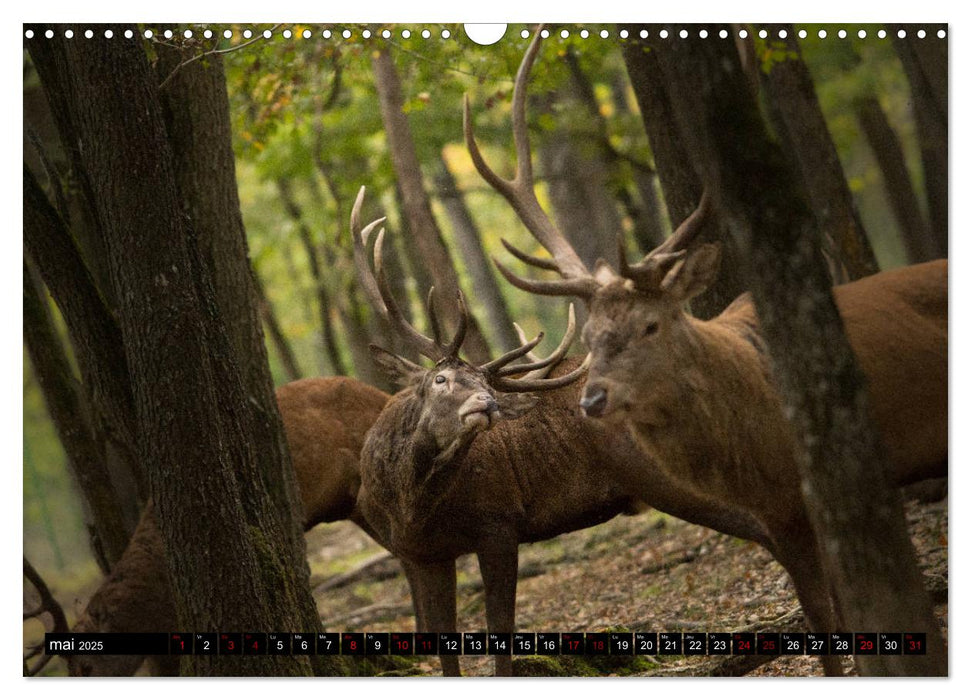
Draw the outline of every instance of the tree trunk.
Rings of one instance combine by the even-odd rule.
[[[798,458],[807,508],[845,627],[854,630],[902,629],[928,632],[928,656],[859,656],[855,659],[863,675],[947,675],[946,652],[906,529],[901,499],[886,478],[882,450],[868,419],[864,380],[856,365],[831,294],[829,278],[817,245],[816,221],[794,177],[785,166],[782,152],[767,136],[757,105],[749,90],[736,90],[732,81],[742,70],[733,44],[708,40],[669,41],[660,61],[669,83],[682,86],[671,98],[679,126],[702,177],[743,248],[751,257],[751,285],[762,329],[774,359],[776,372],[801,448]]]
[[[284,208],[296,226],[307,257],[316,292],[322,343],[328,360],[334,374],[347,376],[348,372],[342,359],[335,332],[332,316],[332,302],[318,257],[316,244],[313,239],[312,233],[306,223],[302,212],[293,195],[291,182],[281,177],[277,182],[278,189]]]
[[[902,147],[897,136],[876,96],[868,95],[857,100],[854,110],[867,141],[878,163],[883,176],[889,202],[900,227],[910,263],[924,262],[941,256],[942,251],[938,251],[920,207],[918,198],[908,171]]]
[[[88,264],[81,256],[62,220],[47,199],[33,175],[25,166],[23,175],[24,219],[24,246],[61,312],[66,324],[90,407],[93,411],[91,427],[98,439],[108,442],[109,453],[124,463],[139,485],[140,501],[147,497],[147,476],[137,457],[137,431],[134,421],[134,406],[127,360],[120,331],[102,293],[91,274]]]
[[[442,204],[451,223],[452,230],[476,292],[476,300],[485,307],[497,346],[504,352],[519,346],[520,342],[513,326],[513,322],[492,270],[490,261],[484,250],[479,230],[468,209],[443,154],[437,167],[434,179],[438,199]]]
[[[788,32],[782,47],[771,47],[773,54],[784,53],[784,61],[772,60],[768,71],[758,71],[777,130],[781,145],[808,196],[823,236],[821,244],[827,255],[842,264],[846,271],[849,281],[875,273],[879,268],[854,203],[839,158],[817,99],[811,75],[802,58],[793,25],[783,25]]]
[[[460,290],[458,278],[431,210],[429,199],[424,189],[421,170],[407,117],[403,111],[403,101],[400,82],[392,59],[386,48],[372,54],[376,86],[380,100],[380,106],[391,158],[403,201],[403,214],[408,220],[410,232],[409,247],[414,248],[421,257],[423,266],[429,270],[435,283],[439,315],[449,327],[456,328],[458,324],[459,307],[456,301]],[[470,317],[468,330],[463,349],[469,359],[477,363],[487,362],[490,357],[489,347],[474,317]]]
[[[687,153],[672,111],[672,98],[682,87],[668,83],[658,64],[658,54],[667,49],[667,43],[651,43],[657,30],[651,26],[648,39],[631,38],[623,44],[624,61],[654,156],[655,166],[673,230],[694,211],[701,199],[702,185]],[[711,318],[722,312],[745,288],[738,251],[724,222],[713,216],[700,234],[704,240],[721,242],[723,247],[721,268],[716,282],[705,293],[691,301],[692,312],[702,318]],[[743,73],[730,77],[734,89],[748,90]],[[638,37],[642,25],[628,25],[631,37]]]
[[[595,145],[599,160],[607,171],[604,192],[609,192],[615,201],[620,204],[630,218],[634,237],[644,254],[660,244],[663,239],[662,228],[656,192],[653,187],[644,188],[642,183],[652,181],[656,173],[645,163],[639,162],[618,152],[611,144],[609,130],[589,78],[582,68],[575,50],[568,47],[565,58],[570,72],[573,97],[579,102],[592,124],[591,145]],[[622,94],[617,101],[617,110],[626,110],[626,101]],[[631,191],[632,184],[639,192],[643,201],[639,205]],[[611,233],[615,236],[622,234],[619,228]]]
[[[377,368],[371,356],[369,345],[375,343],[397,352],[399,348],[392,337],[388,323],[376,313],[368,315],[361,301],[356,276],[352,275],[338,275],[340,288],[336,304],[345,333],[344,340],[351,353],[357,377],[366,383],[386,391],[395,391],[385,374]],[[315,158],[315,163],[333,201],[337,231],[333,245],[324,245],[323,250],[327,266],[332,270],[353,269],[351,243],[346,234],[350,212],[338,186],[331,176],[324,159],[320,156]],[[390,283],[395,291],[396,298],[407,298],[404,294],[398,295],[399,286],[403,287],[405,282],[395,238],[386,239],[385,255]],[[324,209],[327,203],[315,179],[310,179],[311,188],[315,201]],[[407,314],[411,311],[406,306],[402,311]]]
[[[290,382],[304,377],[298,365],[291,346],[279,323],[270,301],[267,297],[258,273],[254,270],[255,289],[262,319],[276,350],[278,357]]]
[[[178,189],[188,181],[176,175],[176,161],[166,133],[156,75],[150,67],[141,42],[112,40],[72,41],[56,37],[48,41],[51,71],[65,90],[72,123],[81,145],[80,162],[91,184],[119,311],[118,317],[132,381],[139,453],[150,475],[151,489],[165,544],[180,624],[187,629],[221,630],[317,629],[320,623],[310,591],[293,476],[263,351],[255,358],[237,352],[218,305],[210,263],[238,268],[247,264],[238,239],[207,257],[200,247],[192,221],[182,214],[191,195]],[[197,656],[184,658],[184,669],[202,675],[294,675],[312,672],[307,658],[263,656]],[[186,110],[212,110],[228,121],[228,113],[214,107],[220,96],[210,91],[205,106],[186,101]],[[235,300],[255,325],[256,312],[253,298],[240,289]],[[245,381],[250,367],[263,368],[250,386]],[[260,336],[259,328],[240,327],[250,339]],[[232,168],[215,174],[233,180]],[[114,26],[119,37],[127,27]]]
[[[946,25],[926,25],[929,36],[923,39],[917,37],[911,26],[905,39],[898,38],[899,26],[890,25],[889,30],[911,87],[912,106],[920,146],[931,233],[936,243],[937,254],[947,257],[948,250],[948,38],[941,39],[936,36],[938,29],[947,29]]]
[[[55,148],[49,148],[47,153],[57,160],[63,155],[67,188],[71,192],[67,211],[58,211],[71,231],[73,243],[88,269],[87,274],[94,282],[101,295],[105,307],[113,313],[116,307],[112,292],[103,243],[103,237],[97,217],[91,186],[80,164],[81,145],[73,125],[65,86],[59,82],[60,78],[51,68],[50,47],[34,41],[27,46],[34,66],[39,76],[45,97],[44,101],[24,99],[24,123],[37,125],[39,134],[49,133],[47,123],[52,121],[60,138],[59,145],[64,154],[55,154]],[[34,256],[33,261],[39,265],[39,261]]]
[[[608,191],[606,168],[598,146],[563,132],[555,132],[547,135],[537,143],[538,157],[546,181],[554,219],[557,227],[567,239],[588,269],[593,269],[598,259],[604,259],[617,269],[617,236],[622,230],[615,205],[606,195]],[[542,103],[542,112],[550,112],[553,104],[560,99],[574,101],[573,90],[561,93],[550,93],[535,100]]]
[[[108,471],[104,443],[98,440],[89,424],[91,412],[72,373],[47,305],[25,260],[23,268],[23,323],[24,341],[53,424],[66,453],[83,502],[93,552],[101,570],[107,574],[123,552],[133,531],[127,525]]]

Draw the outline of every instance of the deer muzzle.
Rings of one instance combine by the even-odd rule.
[[[500,408],[498,403],[492,395],[487,393],[480,393],[469,398],[463,405],[459,412],[460,418],[467,425],[473,422],[477,423],[481,429],[488,429],[499,412]]]
[[[608,402],[608,397],[607,390],[601,386],[592,386],[588,384],[584,389],[584,391],[579,402],[583,414],[587,417],[599,418],[603,416],[606,410]]]

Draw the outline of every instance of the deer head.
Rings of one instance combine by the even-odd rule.
[[[511,364],[530,353],[543,338],[543,334],[487,363],[477,366],[466,362],[459,355],[468,324],[468,309],[460,292],[457,302],[461,311],[458,329],[448,342],[443,342],[441,328],[435,311],[434,288],[428,291],[427,309],[433,336],[423,335],[407,321],[391,293],[383,265],[384,229],[377,233],[373,251],[373,274],[368,263],[367,247],[370,235],[385,219],[379,219],[362,228],[360,224],[360,212],[365,191],[362,186],[353,209],[351,223],[355,261],[360,281],[374,309],[388,321],[393,331],[421,355],[432,361],[435,366],[427,368],[375,345],[370,346],[373,359],[391,379],[403,388],[402,394],[414,398],[418,412],[416,432],[434,442],[440,459],[446,459],[471,442],[475,435],[493,427],[498,420],[518,418],[531,408],[537,400],[531,392],[560,388],[575,381],[586,372],[586,364],[561,377],[546,379],[534,374],[558,361],[572,341],[575,331],[575,316],[571,305],[568,327],[560,346],[548,357],[519,364]],[[511,375],[528,373],[517,379]]]
[[[633,388],[662,387],[682,363],[686,345],[684,336],[690,318],[685,311],[685,303],[707,289],[717,276],[721,248],[716,244],[697,244],[697,234],[712,205],[706,191],[696,211],[678,227],[672,236],[637,263],[628,263],[623,238],[619,237],[619,271],[600,259],[591,273],[540,206],[535,195],[525,108],[528,77],[542,41],[539,26],[517,73],[513,95],[512,118],[517,170],[512,180],[500,177],[485,162],[474,136],[467,95],[464,106],[464,134],[471,157],[481,176],[508,201],[531,234],[553,257],[541,258],[524,253],[503,239],[503,246],[516,258],[533,267],[558,273],[560,280],[547,280],[518,277],[500,262],[493,260],[505,279],[518,288],[535,294],[580,297],[588,304],[590,313],[581,335],[590,352],[591,366],[579,404],[587,416],[620,419],[633,410]]]

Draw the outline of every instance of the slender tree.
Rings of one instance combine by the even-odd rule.
[[[672,110],[673,94],[684,88],[676,84],[669,83],[659,67],[658,56],[667,45],[654,42],[658,27],[646,25],[631,25],[626,27],[631,38],[623,43],[624,60],[654,157],[655,166],[672,226],[676,226],[691,214],[697,206],[702,194],[702,184],[693,168]],[[722,242],[724,264],[717,280],[708,291],[692,301],[692,311],[701,318],[709,318],[715,316],[727,307],[745,288],[735,244],[728,233],[723,222],[714,216],[701,235],[705,240]],[[733,89],[749,91],[743,73],[730,77]],[[639,38],[642,30],[648,33],[647,38]]]
[[[603,259],[617,267],[617,236],[622,230],[615,202],[609,196],[607,167],[599,147],[588,139],[578,138],[564,131],[554,131],[537,140],[538,159],[546,182],[554,220],[588,268],[592,269],[598,259]],[[536,96],[537,111],[550,112],[557,101],[569,105],[569,110],[581,115],[584,111],[578,111],[575,82],[568,82],[559,90]]]
[[[908,30],[896,25],[890,25],[889,30],[911,87],[912,106],[920,147],[931,234],[936,242],[937,254],[947,256],[948,246],[948,42],[946,25],[926,25],[928,35],[921,39],[913,29]],[[946,31],[944,38],[937,36],[940,30]],[[902,28],[906,36],[899,36]]]
[[[877,96],[868,93],[857,98],[854,104],[854,111],[863,133],[878,163],[887,193],[888,201],[900,228],[910,262],[920,262],[939,257],[944,253],[937,250],[936,241],[932,238],[928,224],[921,209],[919,200],[908,170],[902,145]]]
[[[946,247],[939,249],[938,242],[933,236],[908,168],[900,138],[891,124],[878,96],[868,81],[864,81],[861,88],[850,97],[854,115],[875,158],[884,181],[888,202],[896,220],[911,262],[920,262],[946,255]],[[850,72],[861,66],[863,60],[852,42],[841,42],[833,51],[842,70]]]
[[[283,330],[270,301],[267,297],[265,290],[258,273],[254,270],[255,291],[257,296],[261,315],[264,325],[276,350],[277,356],[289,380],[294,381],[304,376],[299,367],[290,343]]]
[[[440,316],[454,328],[459,318],[457,299],[460,289],[457,274],[432,213],[429,199],[424,187],[421,169],[407,117],[403,110],[403,101],[400,80],[392,58],[386,47],[372,54],[372,62],[381,111],[392,162],[400,189],[404,215],[409,222],[409,242],[421,258],[421,264],[434,278]],[[487,362],[490,354],[488,345],[474,317],[469,319],[469,329],[464,347],[469,359],[475,362]]]
[[[669,43],[659,57],[668,82],[683,88],[671,95],[675,116],[700,175],[750,260],[751,286],[761,324],[801,448],[798,458],[806,501],[822,557],[835,592],[842,621],[850,629],[909,629],[927,631],[929,656],[857,656],[860,672],[867,675],[947,675],[946,652],[907,532],[901,500],[885,478],[885,460],[867,414],[865,385],[846,339],[831,293],[829,277],[817,246],[817,223],[778,146],[769,139],[750,90],[735,90],[730,77],[741,72],[738,55],[730,42],[688,40]]]
[[[607,176],[606,189],[631,219],[634,237],[644,254],[657,246],[663,239],[663,228],[660,216],[660,204],[656,190],[652,184],[657,174],[649,164],[621,153],[612,145],[607,121],[603,114],[592,84],[582,66],[576,51],[570,46],[564,56],[569,70],[573,94],[591,124],[590,135],[608,172]],[[620,111],[627,111],[626,95],[620,94],[614,98],[615,107]],[[642,201],[638,202],[632,190],[639,192]],[[627,173],[632,170],[632,176]]]
[[[285,178],[278,178],[277,189],[285,210],[296,227],[307,258],[316,293],[322,344],[328,364],[334,374],[345,375],[350,374],[342,358],[335,327],[333,303],[328,288],[328,281],[325,277],[323,268],[319,260],[316,243],[302,211],[293,194],[291,182]]]
[[[849,279],[857,279],[878,271],[878,265],[853,201],[837,152],[820,107],[811,75],[802,57],[793,25],[782,25],[787,34],[784,39],[766,41],[761,46],[765,68],[758,71],[781,146],[806,191],[823,235],[823,250],[846,270]]]
[[[98,442],[105,442],[108,458],[120,460],[140,484],[141,496],[147,491],[145,472],[137,457],[132,389],[121,334],[107,300],[95,280],[87,261],[83,259],[63,218],[52,206],[33,174],[25,165],[23,174],[24,218],[24,247],[61,312],[66,324],[74,356],[78,364],[83,388],[89,398],[91,428]],[[44,45],[37,54],[50,48]]]
[[[126,522],[108,470],[105,444],[97,438],[90,425],[91,410],[73,374],[47,305],[46,297],[35,282],[35,276],[24,260],[23,272],[23,323],[24,341],[53,424],[68,457],[68,461],[84,501],[90,539],[95,558],[103,572],[107,573],[122,554],[133,531]]]
[[[441,203],[451,224],[452,233],[457,241],[461,255],[476,291],[476,300],[485,307],[491,330],[497,345],[504,352],[519,346],[520,342],[513,326],[513,322],[482,244],[480,232],[450,169],[445,156],[441,155],[434,176],[437,197]]]

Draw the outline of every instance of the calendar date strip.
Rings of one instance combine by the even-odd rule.
[[[441,633],[381,632],[271,633],[199,633],[179,632],[175,633],[46,633],[44,645],[46,655],[340,655],[363,656],[394,655],[512,655],[719,656],[762,655],[775,656],[798,655],[926,655],[926,634],[909,632],[874,633],[757,632],[529,632],[503,633],[469,632]]]

